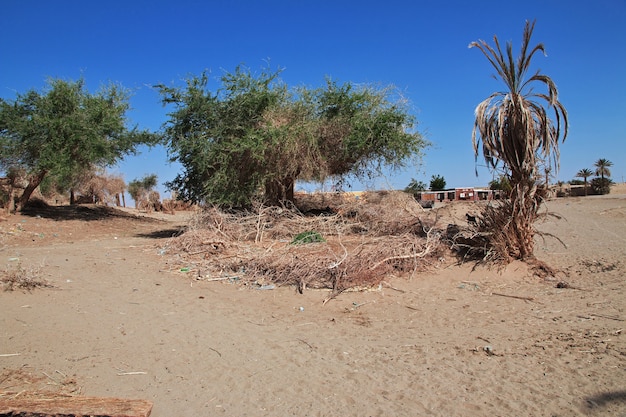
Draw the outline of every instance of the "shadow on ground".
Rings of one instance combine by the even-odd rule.
[[[29,206],[23,209],[21,215],[32,217],[40,217],[57,221],[73,220],[96,221],[110,219],[130,219],[145,222],[159,222],[159,220],[130,214],[112,207],[96,205],[70,205],[66,206]]]
[[[613,404],[626,405],[626,390],[622,390],[620,391],[612,391],[598,394],[591,396],[585,398],[587,406],[590,410],[609,406]]]
[[[135,236],[138,237],[156,239],[166,239],[178,236],[185,231],[185,227],[181,227],[171,228],[160,230],[155,231],[147,233],[139,233]]]

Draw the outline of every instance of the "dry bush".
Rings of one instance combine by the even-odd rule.
[[[467,226],[449,225],[446,236],[450,239],[452,249],[458,253],[463,259],[474,260],[505,265],[520,257],[519,238],[515,232],[516,228],[513,222],[519,222],[519,216],[515,216],[516,204],[510,200],[506,199],[491,203],[482,208],[481,213],[475,216],[476,222]],[[532,224],[539,220],[544,219],[550,216],[560,218],[557,214],[546,211],[540,213],[538,209],[528,212],[533,218],[525,222]],[[548,237],[554,238],[563,243],[559,238],[551,234],[539,232],[535,229],[530,237],[537,235],[543,238]],[[541,268],[549,268],[534,259],[529,259],[529,263],[535,265],[541,264]]]
[[[314,202],[307,200],[304,211],[296,208],[258,206],[252,211],[227,211],[214,207],[204,209],[191,220],[185,233],[172,239],[168,245],[168,250],[175,253],[189,265],[195,265],[200,277],[237,275],[242,282],[262,284],[295,285],[301,292],[306,288],[330,288],[335,294],[350,288],[376,286],[391,273],[410,273],[431,267],[446,249],[441,243],[441,233],[434,227],[435,221],[427,218],[427,214],[412,197],[402,193],[389,193],[376,202],[334,200],[333,214],[312,216],[303,214],[331,202],[326,195]],[[318,232],[326,242],[292,245],[293,238],[301,232]]]
[[[163,211],[174,214],[177,211],[188,211],[195,210],[196,206],[194,206],[191,202],[187,202],[174,199],[164,199],[162,203]]]
[[[18,289],[29,292],[36,288],[43,287],[49,288],[53,286],[41,277],[41,268],[25,268],[19,263],[14,267],[8,267],[0,273],[0,283],[2,284],[4,291],[12,291]]]

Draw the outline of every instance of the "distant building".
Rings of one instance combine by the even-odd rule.
[[[416,194],[416,200],[421,201],[447,202],[456,201],[488,201],[501,198],[500,191],[488,189],[469,187],[471,188],[457,188],[438,191],[424,191]]]

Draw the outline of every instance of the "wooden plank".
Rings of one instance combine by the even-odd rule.
[[[19,415],[21,417],[34,417],[45,416],[58,417],[73,416],[77,417],[88,416],[111,417],[148,417],[152,409],[152,402],[145,400],[133,400],[116,398],[96,397],[63,397],[61,398],[35,399],[0,399],[0,417],[5,416]]]

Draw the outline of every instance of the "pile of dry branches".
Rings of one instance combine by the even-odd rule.
[[[299,196],[298,207],[269,207],[259,206],[248,212],[229,212],[213,207],[198,213],[185,232],[168,243],[168,252],[177,254],[184,263],[197,272],[198,278],[219,279],[223,277],[235,277],[243,283],[294,285],[300,292],[307,288],[329,288],[336,294],[347,289],[378,286],[388,275],[396,273],[412,273],[432,267],[445,249],[439,232],[420,205],[409,195],[402,193],[387,193],[383,195],[365,195],[360,200],[335,197],[318,201],[320,196]],[[324,242],[294,244],[294,236],[309,231],[322,235]]]
[[[476,215],[474,221],[466,227],[460,227],[456,225],[448,225],[447,236],[451,243],[451,249],[460,254],[465,259],[469,259],[506,265],[515,259],[520,259],[522,252],[519,233],[523,225],[532,225],[537,221],[551,216],[559,218],[557,214],[546,211],[540,212],[539,207],[523,212],[516,201],[505,199],[490,204],[482,208],[480,215]],[[548,236],[556,239],[563,243],[559,238],[553,235],[540,232],[533,228],[530,233],[526,233],[527,239],[531,239],[536,235],[544,238]],[[532,247],[534,242],[522,241],[525,246]],[[521,218],[523,213],[530,218]],[[531,257],[526,261],[534,261]]]

